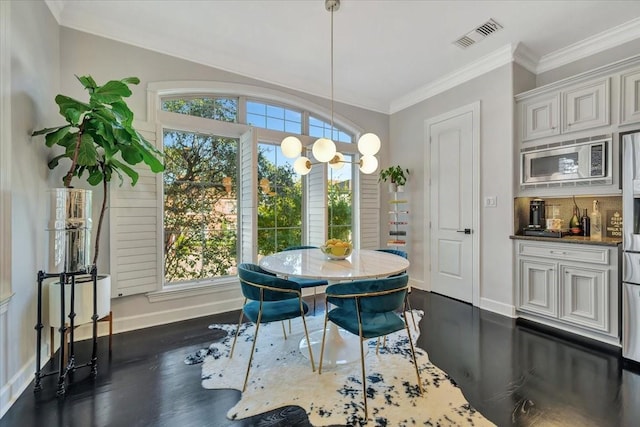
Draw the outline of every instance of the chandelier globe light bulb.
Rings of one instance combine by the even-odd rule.
[[[338,170],[343,168],[345,163],[344,160],[344,156],[343,154],[338,152],[334,157],[329,163],[329,166],[334,170]]]
[[[295,161],[293,165],[294,169],[297,173],[301,175],[305,175],[309,173],[311,170],[311,165],[310,160],[306,157],[302,156],[295,160]]]
[[[300,155],[302,151],[302,144],[298,138],[294,136],[288,136],[282,140],[281,145],[281,149],[284,156],[288,158],[294,158]]]
[[[314,157],[317,161],[325,163],[330,161],[336,154],[336,148],[335,144],[331,139],[325,138],[320,138],[313,144],[312,151]]]
[[[376,171],[378,165],[378,161],[376,157],[372,155],[363,155],[360,161],[360,171],[365,174],[370,174]]]
[[[376,134],[372,133],[366,133],[359,138],[357,145],[359,152],[363,155],[373,155],[377,154],[381,146],[381,142],[379,138]]]

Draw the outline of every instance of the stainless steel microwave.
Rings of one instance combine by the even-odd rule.
[[[586,142],[574,143],[557,147],[538,149],[521,153],[521,185],[549,183],[589,183],[606,184],[612,182],[611,148],[612,138],[605,138]]]

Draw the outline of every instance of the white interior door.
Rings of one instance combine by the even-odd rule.
[[[474,190],[474,181],[476,172],[474,157],[478,147],[473,143],[478,134],[474,120],[478,121],[479,107],[470,106],[427,121],[427,132],[429,144],[430,198],[430,240],[431,290],[440,294],[477,305],[479,301],[474,296],[474,284],[476,283],[477,257],[474,253],[475,244],[476,204]]]

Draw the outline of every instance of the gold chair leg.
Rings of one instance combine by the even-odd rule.
[[[284,321],[281,321],[282,328],[285,341],[287,338],[287,336],[286,329]]]
[[[244,392],[246,389],[246,387],[248,380],[252,359],[254,353],[261,320],[261,313],[262,315],[261,309],[258,314],[258,316],[256,326],[256,330],[254,336],[250,355],[249,360],[247,367],[245,378],[242,391]]]
[[[405,301],[406,307],[411,315],[413,324],[414,325],[414,329],[417,329],[417,325],[416,323],[414,314],[410,305],[409,298],[408,299],[409,294],[406,295]]]
[[[415,369],[417,377],[419,389],[421,396],[423,392],[422,384],[417,363],[417,360],[410,330],[407,322],[406,315],[404,312],[403,315],[405,323],[405,328],[407,332],[411,349],[413,360],[413,362]]]
[[[314,287],[313,290],[314,294],[313,292],[314,305],[313,314],[315,317],[316,313],[316,287]]]
[[[310,360],[312,368],[312,371],[315,372],[315,365],[312,351],[311,342],[309,336],[305,318],[304,312],[302,308],[302,301],[300,298],[301,306],[301,316],[303,321],[303,325],[308,347]]]
[[[321,351],[319,369],[319,374],[323,373],[322,372],[323,357],[325,345],[326,332],[328,319],[328,311],[325,312],[325,317],[324,324],[322,342],[321,347]]]
[[[364,354],[363,343],[364,339],[360,334],[359,338],[360,342],[361,364],[362,375],[363,393],[364,400],[365,420],[369,419],[368,418],[367,395],[366,390],[366,376],[365,371]]]
[[[229,358],[232,358],[236,342],[239,332],[240,326],[242,322],[243,314],[243,310],[241,307],[240,311],[240,315],[238,323],[232,346],[230,353]],[[243,307],[245,303],[246,305],[246,298],[243,304]]]

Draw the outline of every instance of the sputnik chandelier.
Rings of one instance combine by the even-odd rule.
[[[288,158],[297,158],[294,163],[294,170],[301,175],[305,175],[310,172],[313,164],[326,163],[333,169],[341,169],[345,163],[358,163],[361,173],[368,174],[375,172],[378,166],[378,161],[375,155],[379,150],[381,145],[379,137],[372,133],[365,133],[358,139],[357,148],[361,155],[359,162],[352,162],[346,161],[344,155],[338,152],[332,139],[323,137],[315,141],[312,147],[312,153],[316,163],[312,163],[310,159],[302,155],[302,144],[296,136],[287,136],[281,143],[281,149],[284,156]],[[331,13],[331,123],[331,131],[333,134],[334,126],[334,47],[333,14],[340,8],[340,0],[325,0],[325,9]]]

